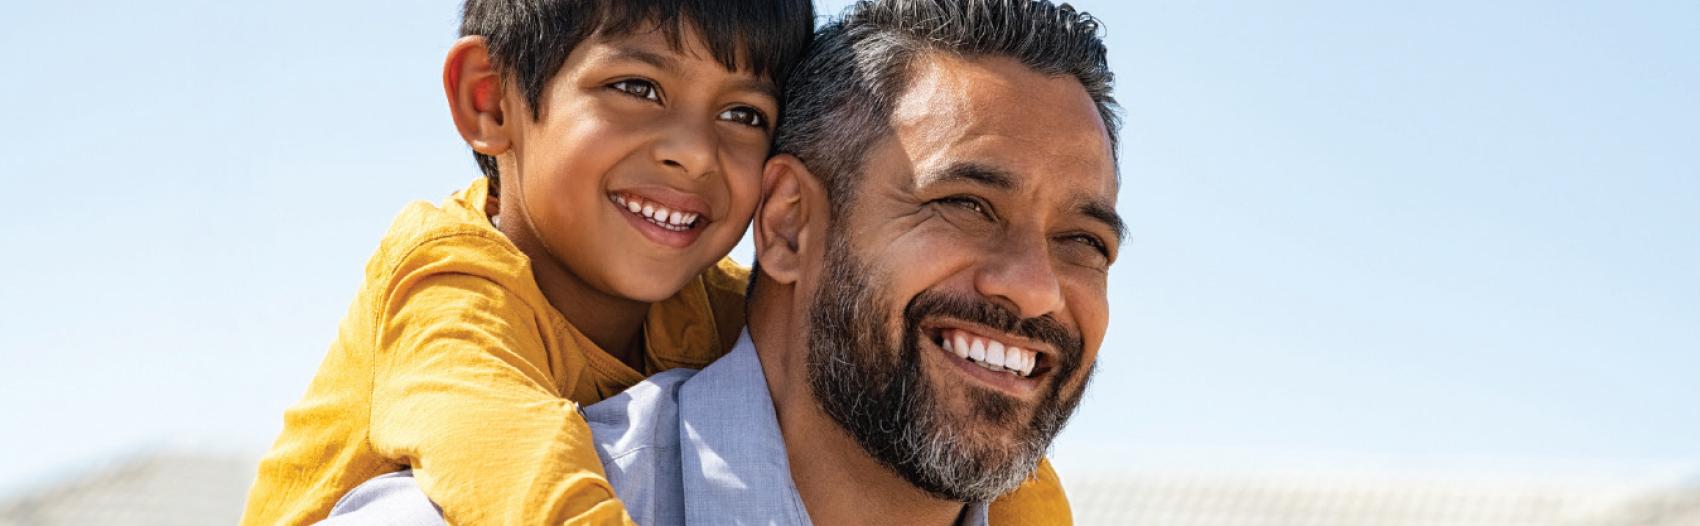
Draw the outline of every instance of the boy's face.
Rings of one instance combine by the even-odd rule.
[[[761,173],[779,107],[770,80],[744,72],[731,72],[710,56],[692,31],[682,32],[686,46],[675,52],[660,32],[651,31],[615,38],[592,37],[574,49],[541,96],[541,117],[533,121],[525,111],[507,112],[515,137],[509,154],[501,156],[501,213],[503,230],[520,229],[554,261],[533,261],[534,265],[562,265],[564,271],[599,292],[630,300],[656,302],[675,294],[693,276],[728,253],[746,230],[758,198]],[[524,108],[519,95],[509,90],[507,108]]]

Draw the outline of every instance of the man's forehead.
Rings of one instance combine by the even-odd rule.
[[[1094,102],[1077,80],[1070,77],[1047,77],[1014,60],[1001,57],[967,59],[935,54],[916,59],[909,84],[893,109],[891,123],[909,157],[917,164],[916,185],[926,185],[930,180],[972,166],[1014,175],[1018,182],[1041,175],[1075,174],[1087,177],[1071,181],[1078,189],[1115,195],[1115,166],[1106,129]]]

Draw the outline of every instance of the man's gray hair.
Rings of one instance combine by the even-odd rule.
[[[842,17],[818,30],[813,47],[796,67],[783,95],[784,115],[775,138],[775,151],[798,156],[826,186],[834,217],[841,217],[849,204],[868,149],[880,138],[891,132],[889,120],[896,102],[907,88],[916,58],[934,52],[967,58],[1008,57],[1048,76],[1071,76],[1079,81],[1094,101],[1108,133],[1113,156],[1119,128],[1115,102],[1110,93],[1113,77],[1108,66],[1099,21],[1090,15],[1046,0],[864,0],[850,7]]]

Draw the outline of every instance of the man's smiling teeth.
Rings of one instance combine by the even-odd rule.
[[[990,370],[1005,372],[1025,377],[1030,376],[1036,362],[1036,353],[1031,351],[961,330],[946,329],[942,331],[940,345],[944,350]]]
[[[698,213],[688,213],[669,209],[638,197],[612,193],[611,198],[616,204],[625,208],[630,212],[641,216],[650,222],[668,230],[679,231],[686,231],[693,227],[699,217]]]

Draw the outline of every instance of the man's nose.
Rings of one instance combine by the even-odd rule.
[[[1037,235],[1028,235],[1002,244],[984,258],[984,262],[976,274],[975,285],[980,294],[1015,310],[1024,318],[1032,318],[1060,311],[1064,306],[1063,295],[1048,250],[1046,237]]]
[[[718,145],[711,123],[702,122],[698,119],[679,118],[667,123],[668,128],[653,147],[655,161],[671,169],[675,169],[692,178],[700,177],[713,171],[716,165],[718,150]]]

